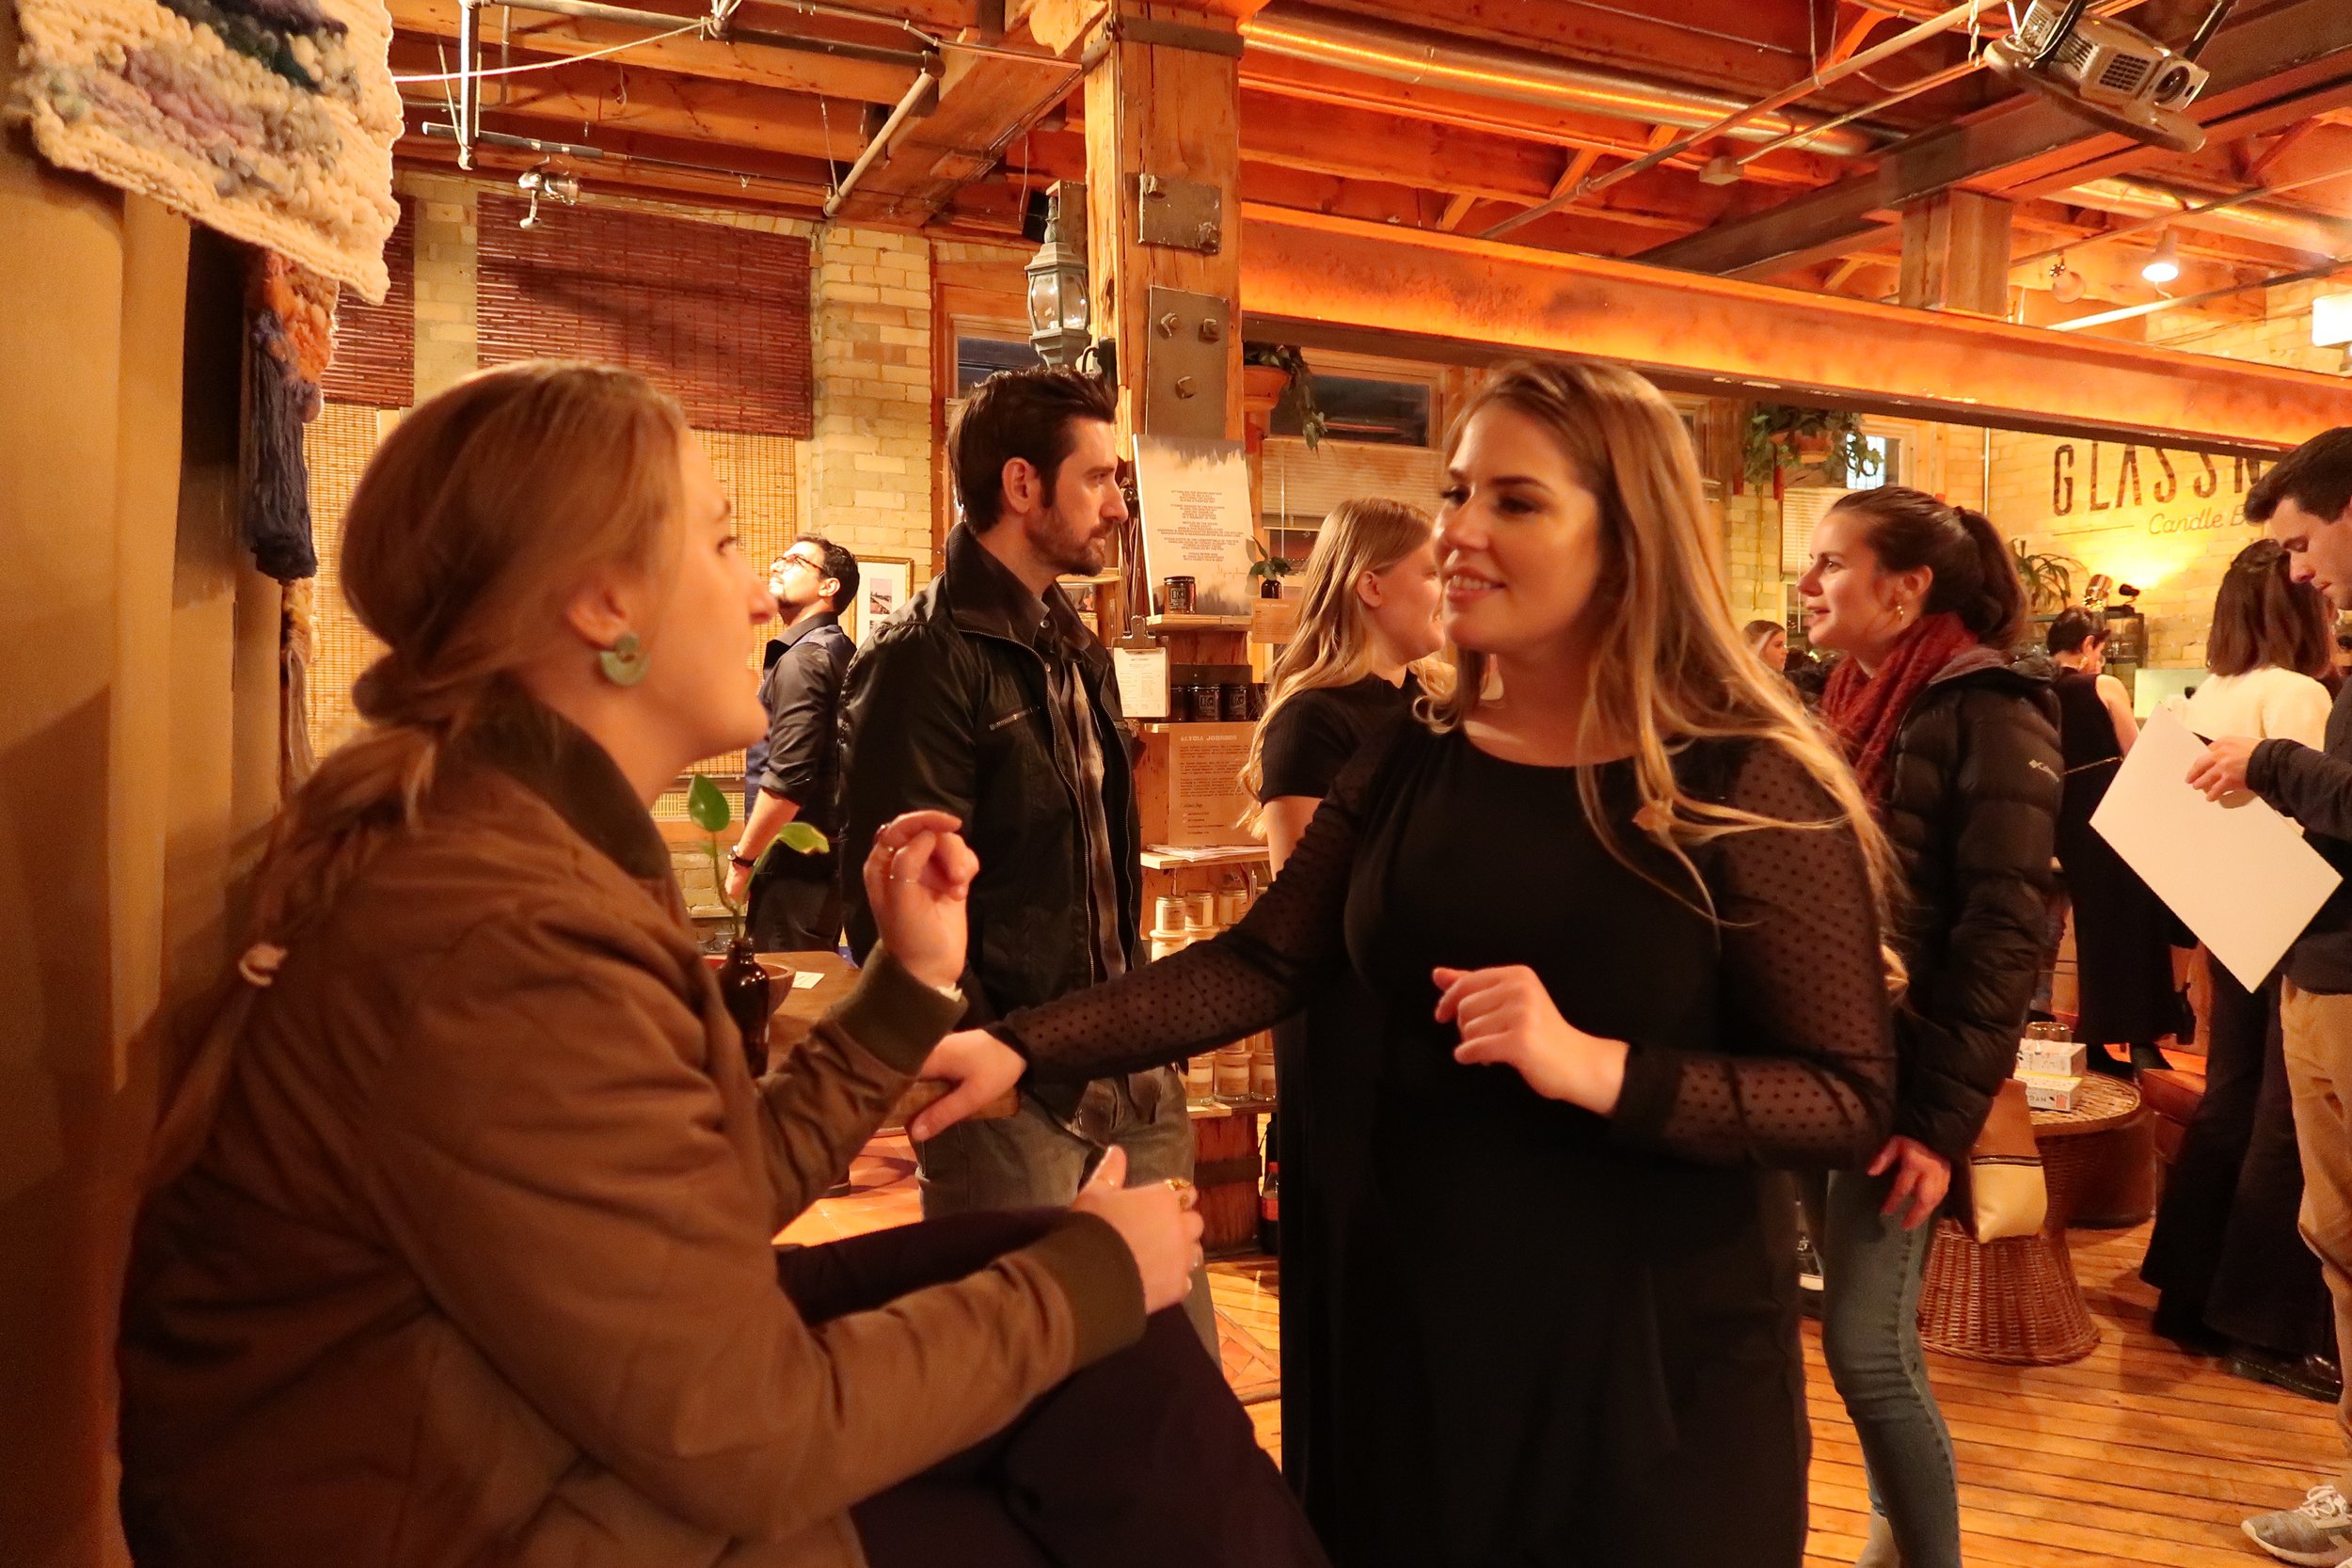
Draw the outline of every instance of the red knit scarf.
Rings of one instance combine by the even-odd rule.
[[[1941,612],[1924,617],[1898,639],[1875,673],[1866,673],[1850,655],[1833,673],[1822,694],[1821,712],[1843,742],[1863,792],[1874,814],[1883,815],[1891,776],[1889,765],[1896,738],[1915,701],[1953,658],[1979,641],[1952,612]]]

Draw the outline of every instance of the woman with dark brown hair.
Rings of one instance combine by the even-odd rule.
[[[1895,1018],[1901,1080],[1892,1136],[1864,1167],[1836,1170],[1807,1182],[1808,1223],[1824,1275],[1823,1353],[1860,1437],[1872,1504],[1866,1568],[1958,1568],[1962,1553],[1951,1444],[1926,1377],[1915,1312],[1937,1211],[2013,1065],[2016,1044],[2041,968],[2043,913],[2059,787],[2052,704],[2045,685],[2012,669],[2007,653],[2024,620],[2024,596],[2006,545],[1984,515],[1902,486],[1851,493],[1814,529],[1811,565],[1800,581],[1814,645],[1845,654],[1820,708],[1852,757],[1864,792],[1892,840],[1904,875],[1895,942],[1909,970],[1909,987]]]
[[[778,1069],[755,1083],[676,888],[649,805],[693,762],[756,739],[766,726],[745,655],[773,606],[740,554],[727,499],[676,404],[637,374],[542,361],[485,371],[418,406],[382,443],[349,503],[342,557],[343,591],[387,650],[358,683],[367,731],[326,758],[287,805],[253,891],[253,933],[165,1118],[132,1259],[120,1338],[123,1525],[143,1568],[563,1564],[577,1568],[902,1568],[940,1562],[1014,1568],[1322,1562],[1302,1519],[1181,1313],[1200,1227],[1171,1186],[1120,1187],[1120,1164],[1061,1212],[969,1215],[777,1255],[770,1239],[836,1180],[957,1016],[974,857],[946,813],[907,813],[882,828],[862,872],[882,938],[851,993]]]
[[[1666,1568],[1795,1568],[1804,1554],[1806,1449],[1790,1187],[1779,1168],[1851,1165],[1884,1143],[1892,1063],[1874,868],[1884,851],[1849,771],[1740,638],[1687,435],[1671,404],[1630,371],[1581,363],[1508,366],[1472,398],[1449,435],[1438,534],[1455,683],[1422,722],[1395,724],[1351,762],[1270,889],[1237,928],[1107,985],[1025,1011],[941,1047],[998,1063],[916,1120],[916,1134],[1029,1072],[1083,1076],[1174,1059],[1308,1008],[1310,1032],[1343,1029],[1315,1085],[1361,1110],[1316,1124],[1316,1288],[1332,1301],[1327,1360],[1284,1420],[1311,1426],[1300,1488],[1325,1544],[1348,1567],[1586,1563]]]
[[[2280,982],[2276,973],[2249,990],[2207,952],[2205,958],[2212,1000],[2205,1090],[2169,1172],[2141,1275],[2161,1291],[2154,1316],[2155,1330],[2195,1351],[2225,1354],[2232,1370],[2325,1399],[2336,1398],[2342,1382],[2330,1303],[2316,1259],[2296,1232],[2302,1180],[2279,1018]],[[2331,700],[2321,680],[2332,672],[2334,616],[2324,594],[2292,579],[2290,558],[2279,544],[2262,539],[2242,549],[2221,580],[2207,642],[2210,677],[2197,688],[2183,713],[2191,729],[2203,737],[2286,738],[2322,749]]]

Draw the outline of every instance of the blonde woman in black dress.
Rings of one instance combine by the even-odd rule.
[[[1255,732],[1241,783],[1259,804],[1255,823],[1267,841],[1271,867],[1279,874],[1343,769],[1370,740],[1407,717],[1429,677],[1442,689],[1446,672],[1433,657],[1441,645],[1440,590],[1434,529],[1429,515],[1399,501],[1360,498],[1342,503],[1325,518],[1304,574],[1297,630],[1271,670],[1268,706]],[[1316,1004],[1317,1028],[1297,1016],[1274,1030],[1280,1101],[1266,1147],[1266,1159],[1279,1162],[1282,1194],[1281,1385],[1296,1409],[1325,1372],[1334,1302],[1317,1287],[1334,1272],[1319,1263],[1331,1244],[1316,1122],[1336,1120],[1343,1127],[1358,1115],[1348,1093],[1360,1080],[1343,1070],[1317,1077],[1310,1048],[1318,1039],[1343,1070],[1349,1041],[1368,1037],[1377,1020],[1362,1021],[1366,1000],[1352,988],[1336,988]],[[1286,1424],[1281,1467],[1302,1497],[1319,1490],[1319,1474],[1308,1450],[1309,1423]]]
[[[1475,396],[1451,434],[1438,541],[1457,684],[1426,723],[1399,724],[1352,762],[1271,889],[1238,928],[1124,978],[945,1041],[934,1066],[976,1080],[918,1119],[918,1135],[1027,1072],[1082,1075],[1175,1057],[1259,1027],[1350,986],[1365,996],[1371,1027],[1349,1043],[1350,1148],[1315,1150],[1318,1171],[1345,1170],[1329,1194],[1327,1370],[1284,1414],[1310,1428],[1309,1515],[1339,1563],[1797,1568],[1805,1533],[1805,1433],[1788,1167],[1851,1168],[1885,1142],[1895,1077],[1878,900],[1886,851],[1850,773],[1740,640],[1687,437],[1672,406],[1638,375],[1609,366],[1508,367]]]

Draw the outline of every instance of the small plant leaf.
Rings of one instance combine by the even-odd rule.
[[[810,854],[820,853],[830,849],[830,842],[826,834],[805,822],[795,820],[785,824],[779,832],[775,843],[798,852]]]
[[[690,784],[687,802],[687,814],[693,823],[707,832],[716,834],[723,832],[732,820],[731,809],[725,795],[707,775],[695,774]]]

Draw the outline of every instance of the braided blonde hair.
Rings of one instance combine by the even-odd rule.
[[[413,823],[443,755],[510,687],[508,676],[559,634],[563,603],[589,575],[610,567],[652,574],[665,570],[682,488],[677,451],[688,427],[677,404],[643,376],[618,368],[533,360],[485,370],[417,406],[387,436],[367,467],[345,515],[341,558],[342,591],[361,623],[388,645],[353,689],[367,729],[327,756],[283,809],[253,887],[252,921],[257,939],[278,944],[324,911],[375,853]]]

